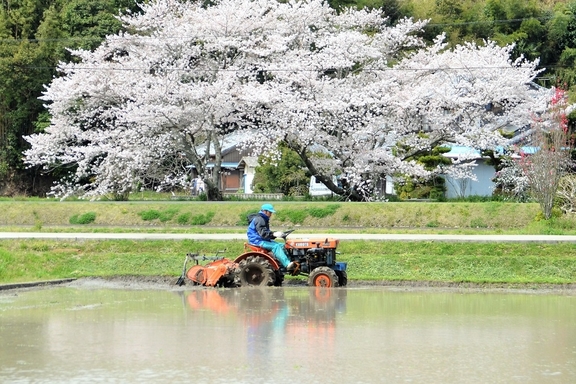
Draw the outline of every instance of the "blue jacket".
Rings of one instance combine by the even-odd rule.
[[[260,245],[262,241],[273,241],[275,237],[269,227],[269,217],[261,211],[252,219],[248,227],[247,234],[249,244]]]

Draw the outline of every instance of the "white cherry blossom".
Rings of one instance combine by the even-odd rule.
[[[221,0],[208,7],[197,1],[154,0],[142,5],[144,13],[121,16],[128,32],[108,37],[95,51],[72,51],[78,61],[59,65],[63,75],[53,80],[43,95],[52,116],[51,126],[44,133],[28,136],[31,147],[25,154],[28,165],[69,171],[55,186],[54,192],[63,197],[74,193],[93,198],[112,193],[120,196],[140,186],[186,185],[191,165],[204,177],[211,198],[217,198],[223,141],[233,135],[257,153],[272,150],[278,141],[285,141],[299,153],[313,175],[337,193],[355,200],[369,200],[376,178],[401,173],[424,177],[431,174],[413,160],[413,156],[440,144],[456,144],[484,150],[505,144],[500,129],[525,126],[545,106],[549,91],[530,85],[537,73],[536,62],[510,59],[511,47],[499,47],[490,41],[483,45],[466,44],[448,50],[440,36],[434,44],[426,48],[418,34],[427,21],[401,20],[391,27],[379,11],[349,10],[338,14],[321,0],[279,2],[275,0]],[[470,176],[469,167],[461,161],[449,173]],[[338,175],[343,185],[334,185],[332,175]],[[208,167],[209,156],[215,157],[215,167]]]

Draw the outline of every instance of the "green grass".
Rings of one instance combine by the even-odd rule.
[[[473,243],[427,242],[359,242],[343,243],[341,260],[349,262],[350,273],[355,279],[374,280],[491,283],[542,283],[555,284],[576,282],[576,247],[572,244],[547,244],[487,243]],[[361,248],[364,253],[358,253]],[[384,252],[381,256],[377,252]]]
[[[271,226],[285,228],[301,227],[356,231],[368,231],[384,233],[401,233],[412,230],[423,230],[437,232],[462,233],[481,230],[485,233],[536,234],[576,233],[576,219],[566,216],[547,221],[539,219],[539,205],[534,203],[470,202],[457,203],[401,202],[350,203],[318,202],[293,202],[279,201],[274,203],[277,213],[272,217]],[[119,202],[101,201],[97,202],[79,201],[62,202],[50,200],[41,201],[32,199],[28,201],[14,200],[0,200],[0,227],[21,227],[21,229],[51,231],[53,227],[70,225],[70,218],[91,213],[95,220],[82,226],[84,231],[102,228],[139,228],[155,229],[172,228],[176,230],[197,230],[191,227],[245,227],[247,214],[257,212],[263,202],[141,201]]]
[[[576,284],[576,248],[573,244],[495,243],[478,243],[377,241],[341,241],[338,260],[348,262],[348,280],[397,281],[423,281],[449,283],[507,284]],[[152,276],[172,276],[176,279],[180,275],[185,255],[190,252],[212,255],[221,250],[226,250],[225,256],[232,259],[243,253],[243,241],[141,241],[119,240],[96,241],[32,240],[1,240],[0,245],[0,283],[4,283],[95,276],[116,276],[129,275]]]
[[[349,280],[400,281],[424,281],[450,283],[525,284],[530,283],[555,284],[576,283],[576,248],[573,244],[413,242],[341,241],[339,260],[349,262]],[[272,229],[296,228],[295,237],[299,233],[425,233],[448,234],[576,234],[576,218],[565,216],[546,221],[540,219],[539,205],[499,202],[391,203],[299,202],[273,201],[278,213],[271,218]],[[119,233],[128,232],[165,233],[244,233],[246,229],[246,215],[258,211],[262,202],[137,201],[125,202],[97,202],[11,199],[0,201],[0,231],[85,232]],[[1,240],[0,245],[0,283],[89,276],[140,275],[179,276],[186,253],[193,252],[210,255],[225,248],[227,257],[233,259],[243,251],[243,241],[89,241]]]

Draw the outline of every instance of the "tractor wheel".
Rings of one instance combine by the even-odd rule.
[[[278,270],[274,271],[275,275],[274,287],[275,286],[279,287],[282,286],[284,279],[284,275],[281,271]]]
[[[268,261],[261,257],[255,256],[251,256],[246,259],[241,261],[236,271],[234,281],[235,285],[240,287],[251,286],[272,286],[275,282],[276,278],[274,270]]]
[[[336,275],[338,279],[338,283],[340,287],[343,287],[347,285],[347,272],[345,271],[335,271]]]
[[[308,286],[323,287],[338,287],[338,278],[334,270],[328,267],[318,267],[311,272],[308,279]]]

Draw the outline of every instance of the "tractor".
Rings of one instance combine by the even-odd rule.
[[[281,286],[286,274],[294,276],[303,275],[308,277],[307,282],[308,286],[325,287],[347,286],[347,262],[336,262],[336,257],[339,240],[331,238],[286,239],[293,229],[282,233],[288,258],[296,264],[296,268],[289,272],[280,266],[270,251],[247,243],[244,244],[244,252],[233,260],[219,256],[220,251],[213,257],[189,253],[186,257],[181,277],[177,281],[177,285],[183,285],[186,277],[196,285],[228,287],[259,286]],[[186,270],[188,261],[195,262],[193,266]],[[203,266],[200,261],[210,261]]]

